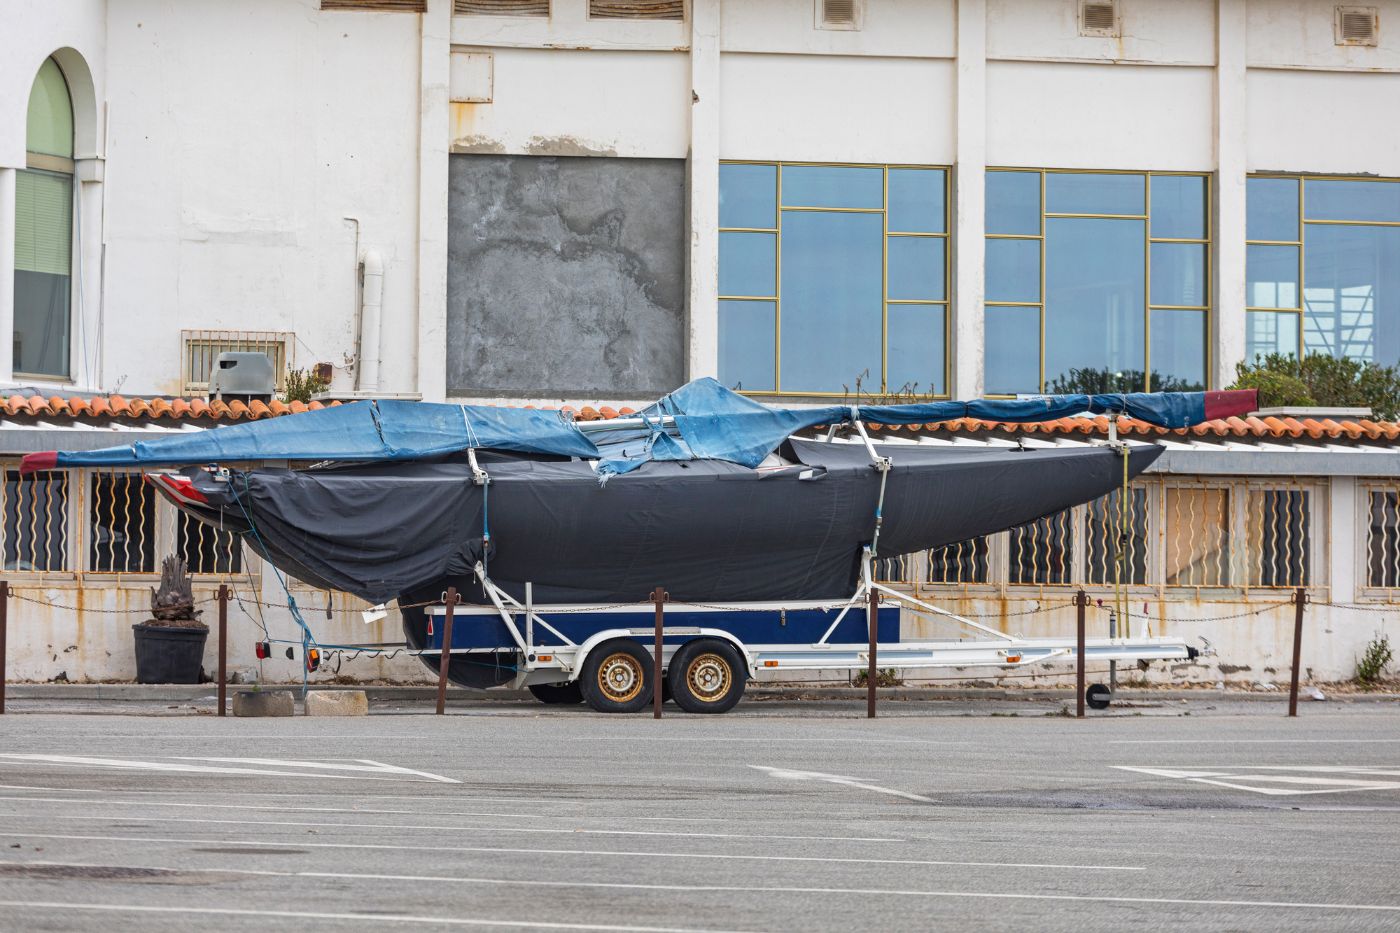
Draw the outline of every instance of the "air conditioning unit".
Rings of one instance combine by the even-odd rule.
[[[210,370],[208,394],[210,399],[250,401],[254,400],[271,401],[276,388],[276,375],[272,361],[266,354],[258,352],[224,352],[219,354]]]

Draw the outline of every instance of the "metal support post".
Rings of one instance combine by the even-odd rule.
[[[664,604],[669,596],[663,587],[657,586],[650,597],[655,606],[655,628],[653,686],[653,719],[661,719],[664,696],[662,680],[663,676],[663,646]]]
[[[220,584],[217,595],[218,607],[218,680],[217,699],[218,705],[217,716],[222,717],[226,716],[227,686],[227,616],[229,589],[226,584]]]
[[[1297,711],[1301,656],[1301,642],[1303,630],[1304,610],[1307,599],[1306,589],[1300,587],[1295,592],[1293,601],[1295,605],[1295,624],[1292,657],[1292,667],[1288,717],[1297,717]]]
[[[455,587],[449,587],[445,596],[445,603],[446,607],[443,630],[442,647],[440,657],[438,687],[436,707],[436,715],[443,715],[445,711],[446,692],[450,662],[454,608],[458,601],[458,595]]]
[[[8,581],[0,581],[0,715],[4,715],[7,671],[7,640],[9,585]]]
[[[867,718],[876,718],[877,702],[877,682],[878,678],[877,659],[878,623],[879,593],[874,587],[869,586],[868,622],[869,636],[867,682]]]
[[[1076,695],[1077,699],[1076,716],[1081,719],[1085,716],[1086,688],[1085,654],[1086,650],[1086,608],[1088,604],[1088,598],[1084,590],[1080,589],[1076,594],[1074,602],[1077,613],[1076,672]]]

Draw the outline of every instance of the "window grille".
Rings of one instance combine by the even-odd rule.
[[[242,572],[241,538],[235,533],[198,520],[183,512],[177,512],[177,551],[187,563],[189,572],[193,574],[236,574]]]
[[[1165,537],[1165,584],[1169,586],[1222,587],[1231,584],[1230,561],[1231,522],[1230,489],[1223,487],[1197,486],[1174,486],[1166,488],[1164,509]]]
[[[1149,497],[1147,488],[1132,486],[1129,490],[1126,535],[1123,528],[1122,503],[1123,499],[1121,489],[1088,504],[1085,509],[1087,583],[1099,585],[1118,583],[1141,586],[1148,582],[1149,522]]]
[[[4,472],[4,483],[0,490],[0,500],[3,506],[3,550],[5,571],[46,572],[67,570],[68,538],[67,524],[68,506],[68,473],[61,471],[36,473],[22,477],[17,471],[10,470]]]
[[[548,17],[550,13],[550,0],[454,0],[454,15],[482,15]]]
[[[1073,510],[1067,510],[1010,530],[1009,535],[1009,562],[1008,583],[1015,585],[1067,585],[1073,583],[1073,545],[1074,541]]]
[[[925,583],[933,584],[982,584],[988,582],[988,553],[989,537],[981,537],[956,543],[928,551],[928,564]]]
[[[271,360],[279,391],[284,388],[286,372],[290,363],[295,336],[293,332],[257,331],[183,330],[182,334],[183,390],[187,395],[207,395],[210,372],[218,356],[225,352],[262,352]]]
[[[596,19],[683,20],[684,16],[684,0],[589,0],[589,17]]]
[[[156,571],[156,492],[136,473],[96,472],[92,474],[89,519],[90,554],[89,570],[98,573],[152,573]]]
[[[1369,519],[1366,529],[1366,540],[1367,586],[1392,589],[1400,588],[1400,488],[1372,488],[1368,495],[1368,507]]]
[[[1246,548],[1249,565],[1249,585],[1263,587],[1290,587],[1307,586],[1310,582],[1310,514],[1311,498],[1309,490],[1293,488],[1253,488],[1249,490],[1246,518]]]
[[[914,566],[915,555],[907,554],[891,558],[884,558],[876,560],[875,573],[877,581],[892,583],[909,583],[915,579]]]

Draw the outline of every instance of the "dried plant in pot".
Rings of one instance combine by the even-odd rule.
[[[195,609],[191,581],[185,559],[170,555],[163,561],[160,587],[152,590],[152,619],[132,625],[135,638],[137,683],[200,683],[204,649],[209,627],[199,619],[201,612]]]

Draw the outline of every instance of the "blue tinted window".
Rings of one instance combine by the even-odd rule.
[[[1037,239],[992,239],[986,239],[986,268],[985,275],[986,301],[1036,302],[1040,301],[1040,256],[1041,242]]]
[[[1151,233],[1153,237],[1173,239],[1204,239],[1206,235],[1206,177],[1200,176],[1153,175],[1151,179]]]
[[[719,303],[719,381],[729,388],[748,391],[770,391],[776,388],[775,374],[776,302],[724,300]]]
[[[854,389],[856,379],[863,376],[863,386],[879,385],[882,366],[883,270],[883,217],[879,214],[784,211],[783,217],[781,375],[784,392],[837,392]]]
[[[1400,364],[1400,227],[1373,227],[1307,224],[1305,229],[1304,270],[1306,317],[1304,324],[1304,349],[1391,365]]]
[[[1246,313],[1246,336],[1245,359],[1251,362],[1260,357],[1273,353],[1281,353],[1297,357],[1299,342],[1299,314],[1295,312],[1261,312]]]
[[[1339,220],[1400,222],[1400,183],[1379,181],[1309,179],[1304,182],[1304,211],[1306,220]]]
[[[1205,311],[1166,309],[1152,309],[1150,343],[1151,350],[1152,391],[1200,391],[1206,387],[1206,361],[1207,315]]]
[[[1251,307],[1272,308],[1299,308],[1298,276],[1299,272],[1298,246],[1247,245],[1247,280],[1246,305]]]
[[[1048,392],[1139,391],[1143,389],[1145,340],[1145,232],[1142,220],[1048,218],[1047,223],[1046,266],[1045,378]]]
[[[945,295],[945,240],[941,237],[893,237],[888,237],[888,298],[896,300],[942,300]]]
[[[1299,184],[1296,178],[1267,178],[1251,177],[1246,180],[1247,204],[1247,239],[1290,242],[1299,240],[1298,220]]]
[[[775,295],[776,281],[775,250],[777,237],[773,234],[742,232],[721,232],[719,246],[719,291],[721,295],[765,297]]]
[[[740,227],[770,229],[776,226],[777,167],[771,165],[720,164],[720,192],[719,225],[723,227]]]
[[[984,373],[985,393],[995,395],[1012,395],[1022,393],[1035,393],[1039,391],[1040,343],[1040,308],[987,306],[985,310],[985,368]]]
[[[1159,305],[1203,307],[1208,303],[1206,273],[1206,248],[1204,244],[1152,243],[1151,248],[1151,304]]]
[[[881,209],[884,205],[884,170],[879,168],[839,166],[805,166],[793,165],[782,168],[782,201],[784,206],[805,207],[862,208]]]
[[[986,232],[990,234],[1003,234],[1039,236],[1041,232],[1040,173],[991,171],[986,175]]]
[[[940,394],[944,393],[945,311],[943,305],[890,305],[888,311],[888,339],[889,343],[887,383],[890,391],[906,390],[922,394]]]
[[[888,230],[892,232],[908,232],[945,233],[945,173],[940,170],[906,169],[890,169],[888,177]]]
[[[1131,174],[1049,173],[1046,177],[1046,212],[1053,213],[1140,215],[1146,213],[1145,190],[1145,175]]]

